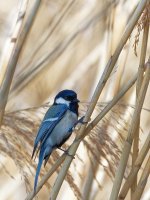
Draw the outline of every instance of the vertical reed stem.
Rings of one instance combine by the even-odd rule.
[[[7,102],[9,92],[12,81],[16,67],[18,60],[19,56],[25,41],[31,27],[33,23],[37,12],[41,2],[41,0],[35,0],[34,4],[24,25],[22,28],[22,29],[18,38],[17,39],[16,44],[13,50],[12,54],[8,63],[7,68],[4,79],[3,80],[2,84],[0,88],[0,126],[1,126],[5,109]]]
[[[131,149],[132,144],[134,136],[139,120],[138,121],[141,111],[144,101],[150,78],[150,58],[149,61],[147,64],[147,65],[144,78],[143,80],[142,87],[141,87],[138,99],[136,103],[135,109],[130,127],[129,126],[129,130],[127,138],[124,144],[124,146],[120,160],[120,161],[117,172],[115,178],[112,190],[110,197],[110,200],[117,200],[119,191],[120,189],[124,174],[129,156]]]
[[[136,88],[136,99],[138,98],[139,92],[142,84],[144,71],[144,66],[146,54],[148,38],[149,29],[149,25],[147,22],[144,27],[143,37],[141,50],[140,61],[138,72],[138,76]],[[134,165],[135,161],[138,156],[139,148],[139,135],[140,121],[140,117],[139,115],[139,120],[136,131],[134,132],[136,132],[133,145],[132,163],[132,168]],[[131,198],[132,200],[132,195],[134,194],[137,184],[137,175],[136,177],[133,184],[132,183],[131,192]]]

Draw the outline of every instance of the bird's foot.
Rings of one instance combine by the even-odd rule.
[[[75,156],[68,153],[70,152],[67,150],[65,150],[59,147],[58,149],[62,151],[67,155],[73,158],[74,160],[75,158]]]
[[[77,122],[77,125],[79,123],[84,124],[88,124],[88,121],[84,121],[85,116],[81,117]]]
[[[78,124],[87,124],[89,123],[84,121],[85,116],[84,116],[82,117],[76,122],[72,128],[70,128],[68,132],[72,133],[74,131],[79,129],[80,125],[79,126],[78,128]]]

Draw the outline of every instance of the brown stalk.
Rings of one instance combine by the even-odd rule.
[[[139,153],[139,154],[135,162],[133,167],[132,168],[132,169],[129,174],[120,192],[119,196],[119,200],[123,200],[126,196],[129,190],[129,189],[134,182],[137,174],[140,169],[141,166],[149,150],[150,144],[150,133],[149,133],[141,150]]]
[[[120,91],[112,100],[111,102],[107,104],[107,105],[94,120],[88,125],[84,134],[79,138],[78,137],[78,141],[80,138],[80,140],[84,138],[99,122],[103,117],[104,119],[104,117],[117,103],[124,95],[133,85],[135,82],[137,78],[137,75],[135,75]]]
[[[144,72],[144,66],[146,54],[148,38],[149,29],[149,25],[148,22],[149,24],[148,20],[147,23],[145,23],[143,34],[142,46],[141,49],[140,62],[138,71],[138,75],[136,87],[136,101],[138,98],[139,92],[142,84]],[[135,161],[138,155],[139,149],[139,136],[140,120],[140,115],[139,117],[139,121],[135,132],[136,132],[133,144],[133,148],[132,161],[132,166],[134,166]],[[131,187],[131,198],[132,200],[132,195],[133,195],[137,185],[137,177],[136,175],[134,182]]]
[[[135,82],[137,78],[137,75],[134,75],[136,76],[132,78],[121,90],[113,99],[103,110],[90,124],[86,129],[86,134],[79,138],[74,141],[74,143],[69,147],[71,148],[74,144],[75,143],[81,141],[86,135],[87,134],[95,127],[98,123],[108,112],[123,96],[133,85]],[[66,154],[63,154],[59,159],[53,166],[52,169],[50,169],[48,173],[43,177],[42,181],[38,184],[37,189],[35,194],[33,191],[28,196],[26,199],[27,200],[32,200],[35,196],[40,190],[45,183],[48,179],[56,170],[61,164],[64,160],[66,156]]]
[[[16,41],[19,36],[20,30],[21,30],[25,15],[28,3],[26,0],[21,2],[21,5],[18,11],[16,23],[14,28],[13,33],[10,39],[9,44],[9,52],[7,52],[8,56],[7,61],[4,57],[4,60],[2,64],[2,68],[6,68],[5,65],[7,65],[7,68],[4,73],[4,77],[2,78],[2,82],[0,84],[1,84],[0,89],[0,127],[2,122],[6,101],[8,100],[7,99],[7,94],[5,94],[8,86],[9,88],[10,86],[12,77],[10,76],[13,76],[11,68],[8,65],[8,64],[10,61],[12,54],[13,49],[14,51]],[[13,70],[15,71],[15,66]],[[6,97],[6,100],[5,99]]]
[[[9,92],[12,81],[16,67],[18,60],[19,56],[25,41],[31,27],[33,23],[37,12],[41,2],[41,0],[36,0],[30,12],[28,17],[23,26],[18,37],[10,58],[9,62],[8,63],[7,68],[4,79],[3,80],[0,90],[0,127],[2,122],[5,109],[7,102]]]
[[[90,200],[91,196],[92,187],[95,175],[94,176],[95,171],[97,171],[99,165],[98,162],[97,163],[94,159],[92,162],[92,166],[90,162],[89,165],[89,166],[87,174],[85,178],[84,188],[83,189],[82,196],[82,200]]]
[[[145,187],[147,182],[148,176],[149,178],[150,170],[150,155],[145,166],[143,170],[143,172],[140,179],[136,189],[134,193],[132,198],[134,199],[132,200],[140,200]]]
[[[15,23],[14,22],[13,32],[10,38],[9,38],[7,50],[4,56],[3,56],[4,58],[2,60],[2,69],[5,69],[1,71],[3,72],[1,73],[0,74],[0,86],[2,82],[3,81],[6,70],[6,66],[7,66],[10,59],[11,54],[14,47],[17,39],[19,35],[24,19],[28,4],[28,0],[21,0],[19,4],[20,4],[19,8],[17,12],[17,17]]]
[[[150,78],[150,58],[149,61],[146,66],[146,68],[145,75],[143,80],[142,87],[141,87],[138,99],[136,103],[135,109],[130,127],[129,128],[128,135],[126,140],[124,144],[124,146],[120,160],[120,161],[117,172],[115,178],[112,190],[110,197],[110,200],[116,200],[118,196],[118,195],[121,185],[126,167],[129,156],[131,149],[132,144],[134,136],[139,120],[138,121],[141,111],[144,101]]]
[[[82,199],[85,200],[90,200],[91,196],[91,193],[94,179],[97,169],[98,171],[99,163],[95,160],[93,158],[92,163],[90,161],[87,173],[87,176],[85,177],[84,184],[82,192]],[[117,4],[111,8],[110,13],[111,13],[110,16],[108,24],[108,32],[109,32],[107,40],[108,40],[107,42],[108,48],[107,59],[105,60],[109,59],[112,54],[113,38],[114,25],[116,9]],[[98,150],[97,149],[97,154],[99,154]],[[100,56],[100,52],[99,50],[99,54]]]

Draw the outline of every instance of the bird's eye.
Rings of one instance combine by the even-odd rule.
[[[74,99],[73,98],[72,96],[66,96],[65,99],[66,100],[70,101]]]
[[[65,100],[69,100],[67,95],[66,97],[64,97]]]

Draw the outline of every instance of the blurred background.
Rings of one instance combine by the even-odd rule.
[[[63,89],[72,89],[76,91],[81,102],[80,109],[81,115],[84,115],[94,90],[109,59],[118,44],[126,26],[130,19],[139,1],[137,0],[108,0],[104,1],[94,0],[43,0],[41,4],[33,25],[28,35],[20,54],[8,99],[6,110],[6,115],[1,132],[0,145],[2,152],[0,156],[0,200],[17,200],[24,199],[33,186],[33,179],[37,162],[31,161],[31,155],[33,143],[40,121],[48,107],[46,103],[53,104],[53,98],[57,92]],[[125,139],[134,108],[135,100],[135,88],[133,87],[104,119],[93,133],[102,141],[97,152],[92,152],[92,148],[95,144],[90,137],[80,145],[78,152],[79,156],[71,167],[70,173],[60,192],[58,199],[80,199],[83,195],[85,200],[89,199],[94,200],[108,199],[110,194],[119,154],[122,144],[121,140]],[[138,46],[135,50],[135,37],[138,33],[136,26],[130,38],[124,47],[113,71],[107,83],[99,100],[95,114],[97,114],[103,107],[120,89],[138,70],[141,47],[142,31],[140,32]],[[1,84],[6,68],[10,51],[10,41],[16,25],[19,10],[23,3],[27,4],[25,18],[27,18],[30,10],[35,1],[8,0],[6,1],[0,1],[0,82]],[[140,147],[142,146],[150,129],[150,103],[148,98],[150,94],[150,88],[149,86],[144,105],[142,116],[140,134]],[[41,190],[39,194],[39,199],[48,199],[50,188],[56,177],[56,173],[50,180],[48,185]],[[142,200],[146,200],[150,199],[150,193],[149,189],[150,183],[150,178],[143,194]],[[148,42],[146,60],[150,54],[150,44]],[[97,162],[91,165],[91,158],[96,160],[95,155],[100,162]],[[53,157],[54,160],[62,153],[58,151]],[[115,165],[110,161],[113,156]],[[46,170],[52,165],[51,160]],[[28,134],[26,138],[21,134]],[[30,108],[24,112],[19,111]],[[112,147],[114,147],[114,151],[110,152]],[[127,199],[131,199],[129,193]],[[71,137],[69,144],[73,141]],[[22,158],[22,163],[18,160]],[[88,188],[85,183],[89,183]],[[86,151],[89,147],[90,152]],[[42,173],[45,174],[45,168]]]

